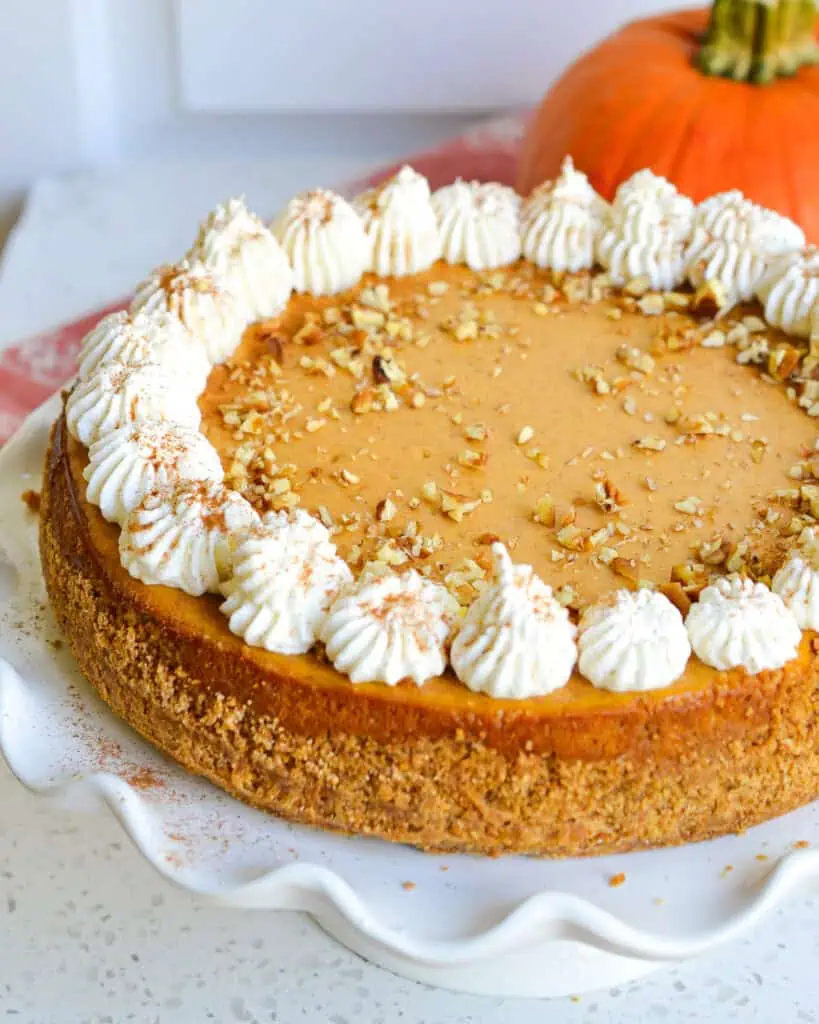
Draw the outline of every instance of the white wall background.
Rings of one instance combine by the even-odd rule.
[[[285,147],[306,154],[344,150],[364,156],[434,141],[480,113],[534,102],[550,81],[571,58],[620,23],[640,15],[678,6],[673,0],[385,0],[0,0],[0,223],[34,178],[153,155],[274,155]]]

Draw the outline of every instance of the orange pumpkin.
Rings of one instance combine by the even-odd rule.
[[[610,199],[619,183],[645,166],[670,179],[682,191],[698,201],[716,192],[738,187],[753,200],[792,217],[803,226],[809,238],[819,243],[819,69],[817,59],[815,8],[814,0],[779,0],[770,6],[750,0],[716,0],[710,12],[692,9],[630,23],[577,60],[551,88],[531,122],[523,144],[517,183],[524,195],[543,180],[556,176],[563,157],[569,153],[602,195]]]

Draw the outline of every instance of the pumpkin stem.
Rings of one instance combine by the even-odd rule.
[[[710,23],[697,59],[699,68],[708,75],[729,77],[737,81],[765,85],[778,77],[792,75],[805,65],[819,64],[819,47],[815,36],[816,26],[817,0],[713,0]]]

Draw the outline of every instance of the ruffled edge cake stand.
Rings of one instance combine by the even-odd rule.
[[[819,803],[735,837],[670,850],[554,862],[513,857],[497,859],[432,855],[375,840],[341,836],[289,824],[252,810],[167,760],[112,715],[83,679],[61,641],[46,600],[39,564],[36,517],[20,495],[38,489],[49,429],[60,407],[57,395],[34,412],[0,454],[0,506],[4,511],[0,543],[0,749],[15,776],[36,795],[70,809],[112,812],[144,858],[168,881],[210,900],[237,908],[304,910],[346,947],[399,974],[441,987],[491,995],[556,996],[581,993],[618,984],[742,937],[785,901],[819,886]]]

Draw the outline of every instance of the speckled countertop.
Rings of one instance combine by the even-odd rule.
[[[27,793],[0,766],[0,1015],[29,1024],[152,1022],[314,1022],[324,1024],[431,1024],[576,1022],[580,1024],[630,1024],[653,1021],[819,1022],[819,931],[816,899],[794,903],[777,914],[753,937],[700,960],[660,972],[637,984],[547,1005],[533,1001],[495,1000],[443,992],[397,978],[347,953],[302,915],[216,908],[168,886],[155,876],[109,817],[66,815]],[[148,267],[185,249],[193,225],[210,205],[226,194],[242,190],[260,210],[273,209],[286,195],[304,185],[342,180],[360,169],[352,159],[152,163],[97,175],[40,183],[33,192],[21,224],[9,241],[0,270],[0,345],[58,323],[124,294]]]

